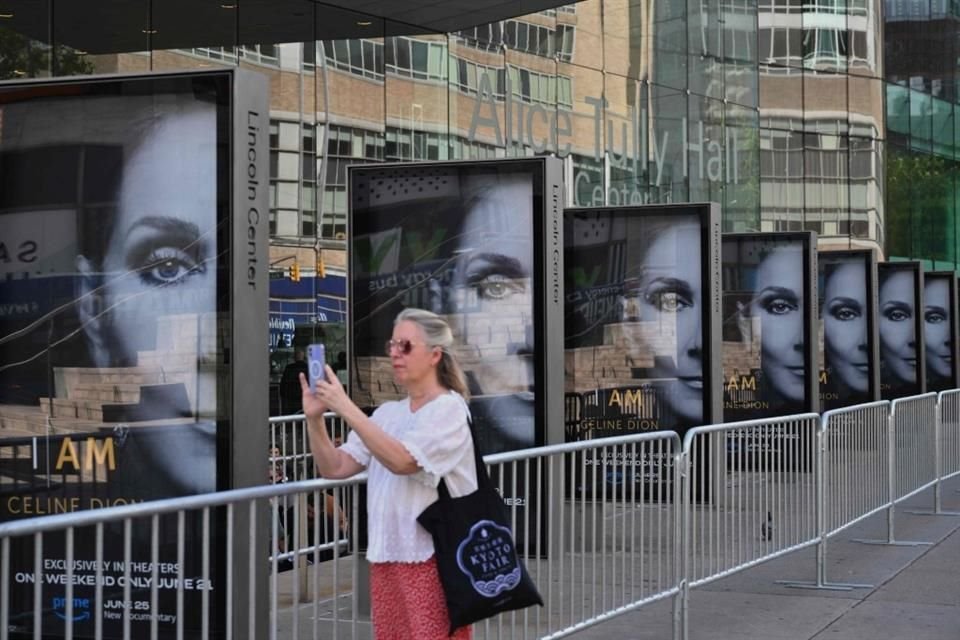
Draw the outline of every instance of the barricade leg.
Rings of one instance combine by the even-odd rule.
[[[897,540],[894,533],[895,505],[891,504],[887,510],[887,523],[888,535],[887,539],[877,539],[855,538],[850,541],[862,544],[892,546],[906,546],[911,547],[932,545],[932,542],[924,541],[911,541]]]
[[[826,498],[825,485],[825,456],[826,450],[824,425],[817,431],[816,453],[815,457],[817,502],[816,515],[819,539],[816,552],[817,573],[816,582],[802,581],[779,580],[775,583],[792,588],[823,590],[848,591],[857,588],[872,588],[874,585],[851,583],[831,583],[826,580],[826,552],[827,542],[825,518],[825,502]]]
[[[876,585],[864,583],[837,583],[827,581],[825,564],[826,560],[826,540],[822,539],[817,547],[817,576],[816,581],[812,582],[779,580],[775,583],[791,588],[816,590],[849,591],[855,589],[870,589]]]

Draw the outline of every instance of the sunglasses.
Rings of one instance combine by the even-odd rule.
[[[419,344],[406,339],[395,340],[391,339],[386,341],[385,346],[385,352],[388,357],[392,354],[393,349],[396,349],[400,354],[405,356],[410,354],[415,344]]]

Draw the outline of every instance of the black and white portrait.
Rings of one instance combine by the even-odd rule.
[[[580,437],[664,430],[681,431],[703,423],[705,414],[704,323],[704,287],[701,253],[705,232],[697,215],[674,215],[626,210],[568,211],[565,229],[567,392],[580,394],[583,410]]]
[[[396,395],[388,358],[371,345],[379,345],[390,336],[392,318],[404,307],[426,308],[446,317],[454,333],[456,354],[466,373],[475,432],[484,454],[536,445],[534,298],[534,200],[533,177],[529,170],[458,167],[410,167],[355,173],[352,222],[355,352],[354,395],[362,405],[372,406]]]
[[[3,263],[0,294],[9,311],[0,316],[0,414],[17,417],[17,430],[2,435],[5,460],[20,460],[0,466],[0,476],[13,489],[0,503],[0,522],[216,491],[229,481],[222,455],[232,433],[230,364],[224,346],[231,341],[230,304],[230,105],[225,74],[23,85],[0,92],[0,242],[17,246],[18,260]],[[186,575],[196,575],[200,564],[200,519],[187,515],[182,525],[189,544],[181,562]],[[32,588],[11,590],[10,628],[28,629],[32,622]],[[129,557],[138,562],[151,562],[150,524],[136,521],[129,531]],[[124,561],[124,527],[107,523],[102,530],[104,565]],[[176,523],[161,519],[158,553],[163,562],[177,562]],[[94,559],[94,531],[79,528],[71,543],[76,559]],[[176,610],[175,590],[161,588],[157,613]],[[44,558],[65,557],[63,542],[56,537],[43,543]],[[12,544],[17,562],[33,556],[31,539],[17,539]],[[104,598],[118,597],[116,571],[104,571]],[[200,608],[188,606],[182,621],[187,630],[199,625]],[[93,582],[76,582],[77,598],[93,598]],[[92,634],[93,618],[77,618],[79,636]],[[119,637],[119,621],[104,620],[104,636]],[[210,546],[217,547],[222,530],[208,529]],[[133,636],[148,635],[144,621],[133,623]],[[173,617],[160,617],[160,635],[168,633]],[[212,576],[222,575],[223,563],[212,556]],[[48,607],[39,613],[58,623],[58,612]]]
[[[800,239],[778,238],[771,234],[745,237],[730,236],[723,239],[723,323],[724,419],[728,421],[802,412],[809,406],[808,336],[806,301],[810,287],[804,242]]]
[[[819,385],[822,409],[830,409],[868,402],[873,399],[873,371],[877,364],[873,361],[872,332],[872,309],[875,304],[870,286],[870,254],[865,252],[852,254],[841,253],[821,253],[819,257],[820,285],[818,289],[821,343],[821,369]]]
[[[33,407],[61,433],[123,428],[116,440],[116,467],[111,470],[109,492],[118,499],[148,499],[216,490],[216,421],[224,410],[216,384],[222,360],[222,330],[218,324],[218,253],[222,251],[218,215],[218,169],[225,153],[218,131],[219,108],[213,91],[206,95],[184,80],[180,91],[124,96],[49,95],[4,103],[0,142],[0,218],[34,247],[29,261],[9,268],[1,287],[4,299],[19,300],[25,313],[4,317],[0,387],[0,403]]]
[[[942,391],[955,388],[956,318],[956,306],[955,275],[949,271],[942,273],[928,273],[924,275],[923,320],[927,378],[926,383],[927,391]]]
[[[919,293],[917,289],[917,264],[881,263],[879,267],[879,328],[881,363],[881,393],[884,400],[921,393],[919,370],[919,354],[923,344],[917,340],[922,337],[918,332]]]

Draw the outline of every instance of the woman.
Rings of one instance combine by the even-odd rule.
[[[98,367],[137,365],[139,352],[158,350],[158,336],[166,318],[205,314],[212,320],[216,311],[217,199],[215,172],[217,165],[217,105],[199,100],[173,99],[145,107],[132,128],[139,131],[126,153],[118,192],[116,213],[110,221],[98,209],[93,220],[81,220],[81,254],[77,259],[79,316],[85,332],[93,364]],[[216,361],[214,340],[197,341],[204,353],[198,353],[198,360]]]
[[[531,181],[528,175],[481,173],[464,176],[462,190],[467,195],[462,224],[454,253],[456,266],[446,310],[450,315],[459,341],[475,355],[466,365],[473,397],[472,406],[481,449],[486,454],[535,446],[533,310],[533,198]]]
[[[326,366],[326,379],[316,383],[316,393],[311,393],[305,376],[300,377],[311,448],[318,471],[324,478],[344,478],[368,469],[367,511],[372,610],[375,639],[448,638],[449,621],[430,534],[415,521],[418,515],[438,498],[437,486],[442,477],[454,498],[477,490],[476,470],[466,402],[467,391],[461,368],[449,351],[454,341],[449,326],[433,312],[410,308],[399,313],[386,349],[392,363],[395,381],[407,391],[406,399],[384,403],[369,418],[350,400],[330,366]],[[322,416],[327,409],[341,416],[352,429],[346,443],[336,448],[330,438]],[[449,637],[460,639],[471,637],[470,627],[462,627]]]
[[[857,258],[838,263],[825,265],[824,297],[821,311],[823,316],[824,334],[824,364],[827,375],[827,382],[824,390],[836,395],[836,400],[849,404],[859,401],[867,401],[870,388],[870,371],[867,318],[867,284],[865,264]]]
[[[98,177],[111,170],[119,175],[114,207],[88,207],[79,212],[75,286],[77,315],[86,341],[89,365],[98,368],[141,366],[161,373],[162,384],[141,382],[138,405],[119,404],[109,422],[157,421],[157,426],[134,430],[122,441],[124,447],[112,485],[126,497],[156,498],[216,491],[216,424],[213,419],[224,409],[217,405],[217,370],[211,365],[222,361],[216,341],[217,281],[217,198],[216,169],[218,165],[217,104],[195,96],[192,91],[117,102],[110,99],[89,99],[80,111],[90,114],[78,127],[94,132],[104,128],[123,130],[122,164],[89,170]],[[152,364],[142,362],[146,354]]]
[[[642,377],[652,380],[660,410],[659,429],[676,429],[699,425],[703,419],[702,290],[700,252],[700,227],[696,220],[672,221],[644,225],[642,240],[647,245],[635,282],[627,278],[622,302],[623,320],[637,323],[634,331],[628,332],[628,357],[642,372]]]
[[[879,328],[881,351],[881,383],[884,398],[897,397],[915,392],[917,383],[916,315],[914,274],[912,270],[896,269],[883,265],[880,271],[879,304]]]
[[[953,351],[951,329],[950,281],[946,278],[953,278],[952,274],[945,277],[937,275],[925,278],[924,287],[924,333],[927,365],[927,390],[932,391],[940,391],[952,388],[953,368]]]
[[[757,382],[758,400],[764,404],[766,409],[781,412],[802,411],[806,397],[806,366],[804,348],[804,262],[800,245],[775,243],[761,250],[762,256],[756,268],[752,296],[747,304],[738,303],[738,321],[745,338],[751,342],[759,331],[760,353],[760,378]]]

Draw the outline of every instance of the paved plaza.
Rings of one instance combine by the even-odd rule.
[[[886,514],[876,515],[830,539],[827,558],[827,581],[866,584],[874,586],[846,591],[825,591],[790,588],[777,584],[777,580],[812,581],[815,577],[815,548],[805,549],[692,590],[689,640],[960,640],[960,517],[909,514],[910,509],[930,509],[933,494],[929,489],[896,509],[896,536],[897,540],[932,542],[922,546],[873,546],[851,541],[857,538],[886,538]],[[671,639],[671,602],[661,602],[637,612],[624,615],[576,634],[577,639]],[[960,477],[944,483],[943,510],[960,511]]]

